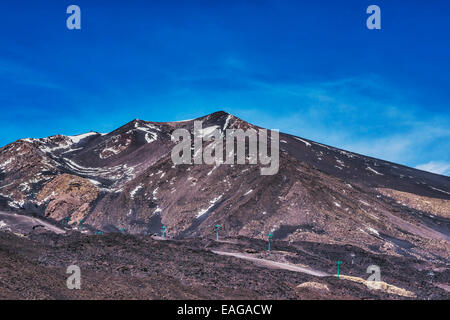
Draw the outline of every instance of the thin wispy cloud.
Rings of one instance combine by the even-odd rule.
[[[289,94],[292,98],[289,103],[298,105],[298,111],[274,120],[269,110],[238,110],[238,112],[264,125],[320,142],[374,157],[411,166],[416,166],[428,156],[441,157],[440,161],[450,161],[448,153],[443,150],[450,148],[450,116],[425,111],[423,106],[419,106],[403,92],[378,75],[361,76],[316,83],[292,84],[287,85],[264,83],[255,80],[255,86],[261,86],[264,96],[280,96],[281,101]]]
[[[422,170],[438,174],[450,176],[450,162],[444,162],[430,161],[430,162],[416,166],[416,168]]]

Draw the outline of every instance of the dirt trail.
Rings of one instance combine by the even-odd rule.
[[[304,273],[319,277],[335,276],[337,275],[332,275],[316,270],[297,266],[285,263],[277,262],[265,259],[256,258],[240,253],[217,251],[212,251],[212,252],[220,255],[231,256],[238,258],[247,260],[252,261],[260,265],[292,271]],[[395,286],[384,282],[379,282],[380,290],[388,293],[402,296],[407,297],[416,297],[416,294],[412,292]],[[367,281],[361,278],[349,276],[341,275],[341,278],[355,282],[361,283],[367,285]]]
[[[49,223],[39,219],[33,217],[0,211],[0,221],[2,221],[6,224],[5,227],[10,228],[12,232],[27,233],[31,232],[35,226],[41,225],[46,229],[59,234],[65,233],[65,230],[57,227]]]
[[[248,260],[267,267],[277,268],[292,271],[304,273],[320,277],[330,276],[330,274],[320,271],[312,269],[297,266],[285,263],[277,262],[265,259],[257,258],[246,255],[246,254],[232,252],[214,251],[211,252],[221,255],[231,256],[242,259]]]

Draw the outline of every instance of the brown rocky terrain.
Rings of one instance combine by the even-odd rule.
[[[90,181],[77,176],[66,174],[60,174],[44,186],[44,188],[37,194],[36,199],[40,202],[46,203],[45,216],[49,217],[57,221],[63,220],[68,213],[70,217],[68,224],[75,224],[79,221],[85,219],[91,207],[92,202],[97,198],[99,193],[98,190]]]
[[[205,238],[161,241],[148,236],[137,236],[117,234],[85,235],[75,232],[65,235],[32,232],[26,237],[18,237],[8,232],[1,232],[0,266],[0,299],[231,299],[430,299],[448,299],[450,294],[439,286],[449,282],[450,276],[449,270],[434,265],[435,275],[432,282],[426,274],[431,265],[417,259],[373,254],[354,247],[303,242],[288,243],[283,241],[276,241],[272,253],[266,252],[266,242],[248,238],[227,239],[224,243]],[[365,269],[369,263],[378,263],[385,272],[381,275],[384,286],[378,290],[369,289],[364,281],[368,276]],[[69,290],[66,286],[66,268],[73,263],[81,268],[81,290]],[[302,266],[314,270],[322,270],[326,275],[321,277],[271,266],[269,261],[282,261],[290,266]],[[216,250],[236,252],[266,260],[263,265],[243,259],[215,254]],[[340,277],[336,277],[336,259],[343,260]],[[349,253],[351,249],[357,254],[353,265]]]
[[[450,218],[450,200],[446,199],[435,198],[422,196],[416,194],[389,189],[380,188],[379,191],[383,194],[396,200],[400,203],[406,206],[419,210],[448,219]]]

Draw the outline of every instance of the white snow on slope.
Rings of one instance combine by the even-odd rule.
[[[371,207],[370,206],[370,204],[362,200],[359,200],[359,203],[360,201],[363,205]]]
[[[215,125],[216,126],[205,127],[207,128],[202,128],[199,133],[199,137],[206,138],[204,137],[209,137],[213,132],[213,131],[217,129],[220,133],[219,126]]]
[[[134,125],[136,130],[138,130],[144,132],[145,132],[145,139],[147,143],[150,143],[158,139],[158,135],[156,132],[152,132],[151,130],[160,131],[162,130],[156,126],[152,124],[144,124],[140,125],[136,122]],[[151,138],[150,136],[151,134]]]
[[[217,201],[221,199],[223,195],[221,195],[217,197],[212,200],[210,200],[210,206],[208,207],[209,208],[203,209],[198,212],[196,217],[198,218],[200,217],[211,209]]]
[[[0,168],[3,169],[9,164],[16,159],[13,157],[11,158],[10,158],[4,162],[5,163],[0,164]]]
[[[336,161],[341,167],[345,167],[345,163],[341,160],[337,159]]]
[[[111,147],[109,148],[107,148],[103,149],[101,153],[100,154],[100,158],[103,159],[110,157],[110,155],[104,156],[106,155],[102,155],[106,152],[113,152],[111,153],[116,154],[120,153],[120,151],[115,149],[116,148]]]
[[[349,158],[353,158],[358,157],[358,156],[352,153],[346,151],[340,150],[338,150],[338,152],[348,157]]]
[[[214,170],[217,169],[218,166],[217,165],[213,167],[207,174],[207,176],[211,175]]]
[[[172,121],[168,122],[171,123],[178,123],[190,121],[194,120],[195,119],[186,119],[186,120]]]
[[[116,187],[121,185],[118,185],[117,180],[125,179],[126,182],[134,178],[135,176],[133,172],[135,168],[133,167],[128,167],[126,164],[121,166],[107,167],[99,167],[95,168],[89,167],[84,167],[67,158],[61,158],[65,161],[65,165],[71,170],[77,174],[93,177],[99,177],[116,180]]]
[[[450,195],[450,193],[440,189],[430,186],[430,188],[440,192],[445,193]]]
[[[152,193],[153,197],[152,199],[155,200],[157,200],[156,194],[158,191],[159,187],[156,187],[156,189],[154,189]]]
[[[375,229],[370,227],[368,227],[367,230],[372,233],[378,236],[379,236],[379,232]]]
[[[107,147],[101,151],[100,155],[98,156],[102,159],[105,159],[122,152],[126,149],[128,148],[132,141],[130,138],[127,138],[124,143],[120,142],[120,136],[114,136],[107,141]],[[114,145],[110,147],[108,147],[108,146],[110,143]]]
[[[147,143],[150,143],[156,140],[158,136],[157,135],[156,133],[152,132],[147,132],[145,135],[145,139]],[[148,136],[151,135],[151,137]]]
[[[157,207],[154,211],[153,214],[157,214],[163,211],[162,210],[158,205]]]
[[[54,144],[49,138],[44,138],[44,141],[40,141],[41,145],[39,147],[40,150],[45,153],[52,153],[53,151],[62,150],[66,149],[71,148],[72,144],[73,144],[71,140],[69,139],[65,140],[64,143],[60,143],[53,147],[50,147],[44,144],[47,144],[45,143]]]
[[[378,175],[383,175],[383,174],[378,172],[370,167],[367,167],[366,170],[368,170]]]
[[[56,142],[54,140],[55,136],[39,139],[31,139],[27,138],[21,140],[23,141],[31,143],[35,141],[39,142],[39,149],[44,152],[49,153],[59,150],[70,149],[73,145],[78,143],[82,140],[90,136],[97,135],[102,135],[95,132],[89,132],[83,134],[71,136],[64,136],[63,134],[64,141],[60,141]],[[53,144],[53,147],[48,146]]]
[[[72,149],[65,151],[62,153],[60,154],[63,155],[69,153],[71,153],[77,151],[83,150],[85,148],[74,148],[76,149]]]
[[[312,144],[302,139],[295,137],[294,138],[296,139],[304,143],[306,143],[304,144],[308,147],[312,146],[310,145]]]
[[[142,185],[138,185],[135,189],[133,189],[130,193],[131,198],[134,199],[135,194],[141,189],[144,187]]]
[[[223,127],[223,131],[227,128],[230,120],[232,119],[232,115],[228,115],[226,119],[225,123]]]
[[[88,181],[89,181],[93,184],[97,186],[101,185],[102,184],[98,181],[93,179],[88,179]]]
[[[151,124],[146,124],[147,127],[154,130],[159,131],[161,131],[161,129],[155,125]]]
[[[86,174],[99,175],[104,174],[106,175],[112,173],[117,170],[121,168],[121,166],[109,167],[105,167],[101,168],[101,167],[96,168],[90,167],[85,167],[81,165],[78,164],[72,160],[64,157],[65,158],[61,158],[65,161],[65,164],[72,170],[78,173],[82,174]]]
[[[79,134],[81,135],[67,136],[74,144],[75,144],[88,137],[94,135],[99,135],[99,133],[93,132],[87,132],[89,133]]]
[[[25,205],[25,200],[22,200],[18,201],[14,200],[12,201],[8,201],[8,206],[20,209],[21,208],[23,208],[24,203]]]

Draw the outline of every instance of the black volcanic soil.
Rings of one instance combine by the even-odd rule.
[[[414,258],[398,257],[369,253],[353,247],[306,242],[289,243],[275,240],[271,254],[266,251],[267,242],[241,237],[216,241],[207,238],[176,240],[157,240],[149,236],[136,236],[120,234],[90,235],[74,232],[64,235],[37,232],[26,237],[20,237],[9,232],[0,232],[0,299],[7,299],[404,299],[405,297],[376,290],[369,290],[365,285],[331,276],[319,277],[297,272],[271,268],[233,257],[221,256],[210,251],[215,250],[244,253],[255,257],[293,264],[307,265],[314,269],[335,275],[337,259],[343,261],[340,274],[356,276],[366,279],[369,275],[365,273],[368,265],[375,264],[381,266],[382,280],[415,293],[418,299],[450,299],[449,293],[434,285],[438,283],[449,284],[450,272],[442,266],[436,264],[432,265]],[[73,263],[81,268],[81,290],[69,290],[66,286],[66,268]],[[325,284],[328,289],[313,287],[296,287],[304,283]],[[427,273],[430,268],[436,269],[434,283],[430,282]],[[354,265],[351,264],[350,252],[355,252]]]

